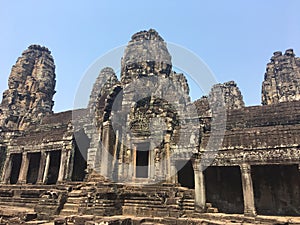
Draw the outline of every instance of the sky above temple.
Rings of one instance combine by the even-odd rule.
[[[233,80],[237,83],[243,95],[246,105],[257,105],[261,103],[261,84],[263,80],[266,66],[274,52],[293,48],[296,55],[300,57],[300,0],[279,0],[265,1],[257,0],[235,1],[231,0],[223,1],[219,0],[203,1],[199,0],[189,1],[172,0],[132,1],[100,0],[84,1],[36,1],[32,0],[22,1],[13,0],[9,1],[0,0],[0,93],[7,89],[7,82],[11,68],[21,54],[30,44],[37,44],[44,45],[50,49],[55,60],[57,80],[54,111],[58,112],[73,108],[75,94],[82,78],[89,67],[96,59],[117,47],[127,44],[133,34],[141,30],[156,29],[165,41],[179,45],[193,52],[205,62],[214,74],[218,83]],[[202,92],[192,86],[191,95],[193,99],[201,98]]]

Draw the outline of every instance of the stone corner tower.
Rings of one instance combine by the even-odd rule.
[[[8,89],[3,94],[3,99],[0,108],[0,127],[4,127],[11,130],[23,130],[32,124],[38,123],[43,116],[53,113],[52,109],[54,104],[53,97],[55,93],[55,67],[53,58],[48,48],[37,45],[30,45],[17,60],[16,64],[12,68],[8,82]]]
[[[262,104],[267,105],[290,101],[300,100],[300,58],[296,57],[292,49],[287,49],[283,55],[281,51],[274,52],[270,62],[267,65],[265,76],[262,85]]]

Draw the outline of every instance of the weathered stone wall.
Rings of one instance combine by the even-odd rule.
[[[300,106],[300,101],[295,101],[265,106],[258,106],[244,107],[239,109],[231,110],[227,112],[226,130],[222,146],[222,150],[237,149],[262,149],[286,147],[290,147],[297,146],[299,141],[299,128],[300,112],[299,114]],[[207,136],[203,136],[201,145],[206,146],[209,139],[209,129],[207,129]]]
[[[267,67],[264,80],[262,86],[262,104],[264,105],[275,104],[281,102],[289,101],[300,100],[300,58],[296,57],[292,49],[287,49],[284,55],[279,51],[274,53],[273,57],[271,58],[271,62],[267,64]]]
[[[0,126],[15,130],[22,130],[29,126],[30,124],[39,122],[42,116],[52,113],[52,108],[54,103],[52,99],[55,92],[55,68],[54,61],[49,50],[47,48],[36,45],[31,45],[28,49],[23,52],[21,57],[19,57],[10,74],[8,84],[9,89],[3,93],[3,99],[0,108]]]

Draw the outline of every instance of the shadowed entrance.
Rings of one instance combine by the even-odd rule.
[[[22,159],[22,155],[21,153],[19,154],[12,154],[11,158],[12,164],[12,169],[10,177],[10,184],[15,184],[17,183],[20,171]]]
[[[38,176],[39,169],[40,163],[41,153],[30,153],[29,155],[28,153],[29,159],[29,164],[27,176],[26,181],[26,183],[35,184],[36,184]]]

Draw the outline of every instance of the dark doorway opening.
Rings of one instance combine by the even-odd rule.
[[[148,178],[149,162],[149,147],[150,147],[149,143],[143,143],[137,145],[136,158],[136,177],[139,178]]]
[[[50,152],[50,161],[49,170],[47,176],[47,180],[46,184],[56,184],[58,177],[60,167],[61,155],[61,151],[54,151]]]
[[[269,215],[300,216],[300,175],[298,165],[265,165],[263,166],[252,166],[252,175],[254,190],[255,201],[256,209],[258,214]]]
[[[225,213],[235,213],[242,214],[244,210],[243,201],[243,194],[240,168],[237,166],[230,166],[226,167],[208,167],[204,172],[206,188],[206,194],[207,202],[212,203],[213,206],[218,208],[219,211]]]
[[[194,174],[194,172],[191,160],[187,161],[178,161],[176,162],[176,166],[178,179],[178,183],[180,183],[182,187],[186,187],[192,189],[196,188],[195,187]]]
[[[10,178],[10,184],[16,184],[18,180],[21,166],[22,160],[22,154],[12,154],[11,157],[12,168]]]
[[[4,146],[0,146],[0,174],[2,174],[4,165],[5,163],[7,152],[7,148]]]
[[[38,176],[40,164],[41,153],[30,153],[28,154],[29,160],[29,165],[26,179],[26,183],[35,184],[36,184]]]
[[[74,155],[74,160],[72,176],[72,181],[83,181],[86,175],[87,162],[86,161],[87,153],[87,149],[79,149],[79,148],[76,143]],[[84,156],[82,155],[85,154]]]
[[[72,181],[83,181],[86,175],[87,161],[87,152],[90,145],[90,140],[87,136],[83,130],[78,131],[80,132],[75,133],[75,140],[76,142],[74,154],[73,168],[72,177]]]

